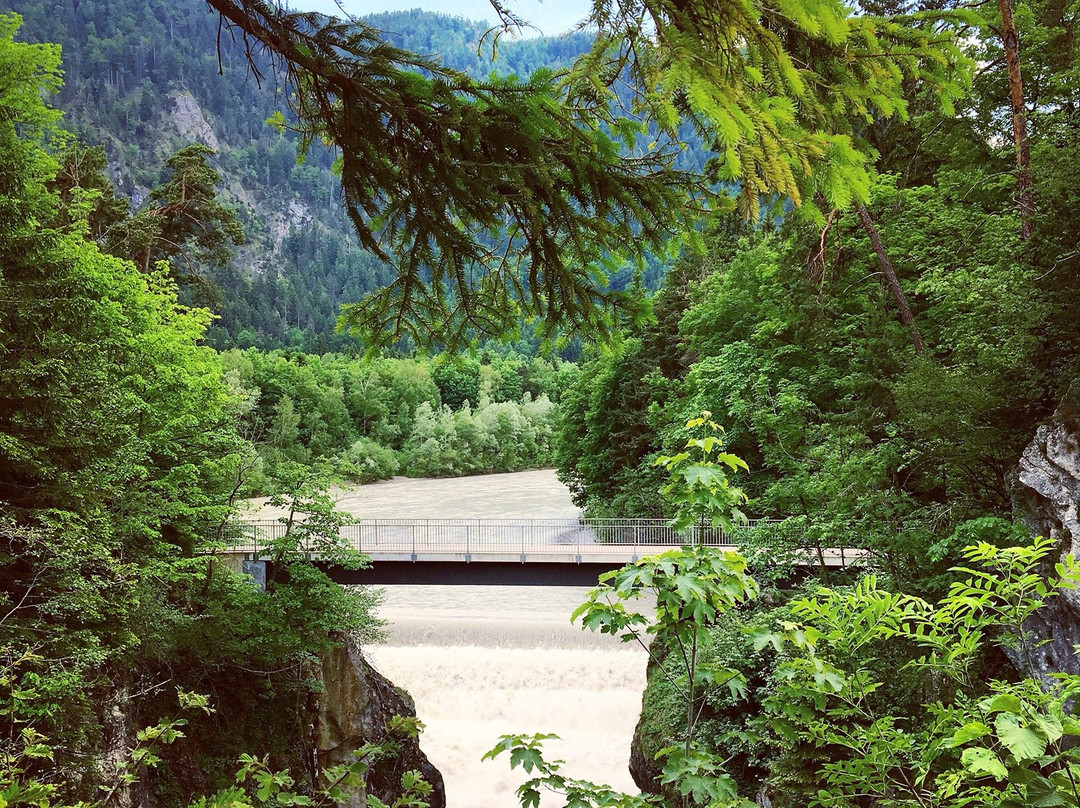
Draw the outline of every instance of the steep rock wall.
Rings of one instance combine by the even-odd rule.
[[[643,712],[637,724],[631,746],[629,765],[629,770],[636,785],[643,793],[659,795],[663,793],[658,781],[662,774],[662,768],[654,758],[646,753],[643,747],[646,745],[643,737],[645,716]]]
[[[387,722],[394,716],[416,716],[412,698],[372,668],[363,656],[359,645],[351,636],[338,637],[340,644],[323,655],[319,672],[324,692],[319,696],[315,732],[315,746],[319,771],[354,760],[353,751],[368,742],[377,741],[383,737]],[[418,770],[434,788],[428,800],[430,808],[445,808],[445,796],[442,776],[420,749],[416,738],[405,742],[399,756],[379,762],[369,775],[368,790],[389,804],[401,793],[401,775],[408,770]],[[347,804],[349,808],[361,808],[365,803],[364,793],[354,793]]]
[[[666,725],[663,709],[655,704],[657,689],[654,679],[662,676],[659,665],[665,655],[663,644],[654,640],[652,645],[655,655],[650,655],[647,667],[647,684],[642,696],[642,704],[631,744],[629,764],[629,771],[636,785],[643,793],[667,797],[674,804],[680,804],[681,800],[670,786],[666,789],[661,785],[662,765],[655,758],[656,752],[671,742],[671,728]]]
[[[1080,432],[1075,421],[1063,406],[1048,423],[1041,425],[1022,455],[1012,480],[1013,512],[1037,535],[1049,537],[1057,541],[1058,553],[1051,561],[1055,562],[1069,553],[1080,558],[1080,520],[1077,515],[1080,498]],[[1080,660],[1073,647],[1080,642],[1080,591],[1066,590],[1029,622],[1029,628],[1040,638],[1048,641],[1035,651],[1032,664],[1037,674],[1043,676],[1053,672],[1080,674]]]
[[[236,735],[251,745],[242,750],[262,755],[270,746],[273,767],[288,769],[302,792],[315,785],[329,767],[354,761],[353,751],[384,736],[387,723],[394,716],[416,716],[411,698],[367,664],[357,640],[342,633],[334,638],[336,642],[308,672],[322,684],[321,692],[310,694],[298,704],[293,699],[261,699],[264,711],[253,711],[251,702],[235,703],[224,701],[210,721],[225,720]],[[194,716],[186,738],[158,749],[165,762],[155,769],[140,767],[133,782],[123,782],[118,775],[128,768],[137,728],[150,722],[146,717],[134,714],[131,677],[119,675],[103,702],[99,718],[101,739],[90,789],[97,783],[114,787],[109,802],[118,808],[154,808],[171,805],[186,805],[193,796],[219,788],[222,776],[231,781],[236,755],[222,746],[220,734]],[[369,774],[367,791],[389,805],[401,794],[401,775],[407,770],[418,770],[433,787],[429,808],[446,808],[442,774],[427,760],[416,739],[405,741],[399,755],[379,761]],[[364,808],[367,793],[353,793],[346,805],[350,808]],[[266,723],[267,712],[284,717],[280,724]],[[303,720],[295,720],[298,708],[305,713]],[[215,762],[211,770],[206,769],[208,759]],[[160,715],[159,705],[149,712]]]

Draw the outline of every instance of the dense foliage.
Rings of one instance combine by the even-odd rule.
[[[241,433],[245,402],[230,384],[214,350],[199,344],[211,314],[181,305],[164,262],[145,269],[103,252],[88,235],[93,196],[77,194],[66,203],[54,181],[61,166],[51,152],[66,140],[43,96],[59,85],[59,49],[14,43],[18,17],[2,15],[0,24],[0,148],[0,370],[5,380],[0,398],[0,676],[5,802],[47,804],[48,800],[99,799],[98,783],[109,785],[105,803],[118,799],[131,761],[127,750],[136,730],[176,715],[178,690],[209,697],[213,712],[197,710],[186,728],[189,746],[160,765],[157,798],[170,803],[185,802],[192,790],[227,783],[240,752],[260,750],[281,759],[303,759],[306,728],[301,716],[278,710],[275,699],[304,701],[313,691],[303,672],[313,656],[330,645],[329,630],[353,630],[369,638],[379,633],[370,592],[342,590],[295,553],[282,561],[291,574],[260,594],[248,579],[208,553],[211,528],[227,517],[235,494],[234,479],[254,449]],[[25,765],[45,792],[10,790],[13,765],[20,779]],[[204,755],[204,765],[190,768],[183,755]]]
[[[677,516],[656,459],[682,449],[686,436],[671,427],[706,410],[726,428],[725,442],[750,468],[741,482],[751,514],[783,521],[739,538],[761,583],[789,585],[793,553],[838,546],[864,547],[873,576],[858,580],[821,569],[830,590],[813,583],[799,593],[769,588],[758,604],[719,616],[698,644],[702,670],[727,672],[746,689],[705,686],[697,724],[687,731],[685,656],[662,646],[651,669],[638,741],[646,755],[658,754],[651,791],[670,804],[744,804],[847,806],[1076,805],[1074,675],[1050,676],[1030,663],[1041,640],[1025,621],[1077,580],[1072,560],[1049,572],[1061,549],[1044,540],[1029,548],[1002,549],[1029,540],[1012,509],[1017,463],[1040,421],[1056,410],[1073,426],[1080,355],[1076,338],[1077,256],[1070,235],[1077,227],[1068,166],[1075,164],[1075,54],[1071,4],[1020,2],[978,7],[965,48],[981,67],[954,115],[914,83],[904,89],[909,117],[852,121],[851,135],[875,148],[876,173],[865,205],[831,211],[811,224],[788,215],[756,222],[716,221],[703,254],[689,253],[668,272],[650,324],[593,353],[564,399],[564,418],[557,444],[561,475],[587,510],[597,515]],[[701,743],[700,769],[673,770],[670,749]],[[537,752],[533,786],[567,787]],[[1021,44],[1021,74],[1010,71],[1012,40],[1002,9],[1010,11]],[[636,805],[587,789],[582,805]],[[868,12],[899,11],[901,4],[863,3]],[[1018,111],[1009,92],[1020,83],[1028,101]],[[1023,176],[1030,178],[1034,208],[1025,206]],[[1017,147],[1019,132],[1028,140],[1029,160]],[[521,750],[531,742],[517,737],[503,745]],[[668,615],[657,615],[661,637]]]
[[[1073,806],[1080,802],[1074,740],[1080,731],[1071,703],[1080,689],[1080,676],[1064,673],[1044,678],[1033,663],[1039,646],[1027,623],[1055,597],[1080,583],[1080,569],[1071,555],[1047,577],[1036,571],[1054,548],[1050,540],[1037,540],[1032,546],[1003,549],[983,543],[965,549],[962,577],[937,604],[882,588],[872,574],[850,587],[818,590],[737,627],[736,606],[758,594],[740,554],[690,547],[650,557],[606,576],[578,611],[585,627],[638,641],[651,633],[654,683],[646,700],[647,723],[659,722],[655,794],[629,795],[562,774],[560,762],[547,759],[541,746],[554,736],[505,735],[487,757],[509,752],[511,763],[531,776],[516,792],[523,808],[537,805],[543,790],[565,795],[569,804],[599,808],[635,808],[700,805],[748,808],[765,801],[780,808],[800,806],[920,806],[927,808]],[[634,608],[650,592],[657,600],[653,617]],[[1004,649],[1017,667],[990,664]]]
[[[1072,806],[1080,804],[1080,765],[1076,762],[1075,738],[1080,732],[1072,703],[1080,689],[1080,674],[1045,670],[1037,621],[1049,602],[1080,585],[1080,566],[1070,553],[1059,561],[1055,540],[1038,537],[1030,546],[999,547],[981,541],[958,552],[964,565],[950,570],[955,579],[938,603],[883,588],[875,574],[831,589],[816,583],[778,607],[776,591],[763,598],[742,554],[698,545],[660,553],[606,574],[573,616],[586,628],[640,643],[650,655],[650,679],[638,732],[642,750],[655,762],[652,773],[636,773],[646,793],[634,796],[561,773],[561,762],[547,759],[542,746],[555,735],[504,735],[487,758],[509,752],[511,764],[530,776],[516,791],[522,808],[538,805],[543,790],[565,795],[568,804],[596,808],[702,805],[747,808],[763,803],[778,806],[919,806],[925,808]],[[680,453],[657,459],[669,472],[664,492],[678,525],[736,522],[745,497],[728,476],[746,465],[728,452],[707,414],[686,423],[691,434]]]
[[[975,6],[876,2],[739,3],[597,0],[592,48],[572,37],[553,48],[582,54],[569,72],[481,80],[393,45],[369,25],[343,26],[253,0],[207,0],[219,13],[83,1],[55,10],[27,3],[36,38],[69,41],[73,77],[66,101],[104,151],[71,142],[42,96],[60,89],[57,47],[16,43],[17,17],[0,15],[0,205],[0,718],[0,790],[5,804],[101,797],[113,804],[132,782],[152,783],[158,804],[175,805],[220,788],[206,804],[339,802],[341,792],[295,795],[279,764],[304,759],[311,664],[337,628],[377,635],[370,593],[341,591],[307,561],[306,546],[343,565],[364,561],[342,547],[327,485],[337,473],[365,482],[400,472],[435,475],[518,469],[556,457],[578,500],[596,515],[669,515],[677,526],[737,526],[746,511],[783,520],[743,540],[752,560],[690,546],[609,575],[578,613],[588,627],[653,644],[645,729],[660,758],[656,796],[631,797],[562,776],[534,738],[507,736],[498,747],[536,776],[519,793],[532,806],[542,785],[570,795],[572,805],[744,805],[750,795],[780,806],[1077,805],[1075,678],[1036,671],[1028,620],[1078,579],[1071,558],[1047,575],[1052,548],[1012,522],[1010,475],[1037,422],[1059,406],[1076,421],[1077,331],[1074,3],[1034,1]],[[614,327],[613,307],[639,316],[580,368],[534,359],[531,327],[521,328],[520,349],[470,358],[360,360],[322,350],[346,344],[325,334],[341,300],[356,301],[379,283],[388,289],[348,313],[372,341],[447,342],[516,329],[525,315],[546,315],[537,329]],[[285,535],[266,549],[275,563],[264,592],[209,554],[241,495],[257,491],[290,508]],[[790,582],[790,551],[854,545],[877,575],[757,598],[763,583]],[[268,76],[277,65],[292,112],[267,139],[255,129],[277,104],[257,86],[215,84],[216,52],[230,75]],[[249,273],[230,257],[242,231],[287,257],[278,269]],[[714,153],[701,177],[676,153],[687,125]],[[513,71],[546,67],[544,46],[531,41],[503,50]],[[649,268],[667,281],[649,307],[634,282]],[[652,617],[625,607],[646,591],[659,607]],[[339,147],[341,181],[333,178],[324,138]],[[269,201],[288,213],[269,221],[252,212]],[[198,301],[228,301],[218,325]],[[251,345],[304,344],[311,352],[254,350]],[[179,740],[176,706],[196,709]],[[401,800],[418,805],[425,789],[410,781]],[[237,758],[256,793],[230,780]],[[214,191],[223,176],[231,208]],[[667,270],[655,256],[682,254]],[[682,242],[660,243],[682,224]]]
[[[753,514],[790,520],[785,533],[813,546],[854,542],[872,548],[892,577],[911,586],[926,588],[971,539],[1006,540],[1010,535],[1010,474],[1037,421],[1065,398],[1079,359],[1075,325],[1076,253],[1058,235],[1074,228],[1074,209],[1059,176],[1073,151],[1074,113],[1058,87],[1074,72],[1067,22],[1051,5],[1019,4],[1016,17],[1026,40],[1054,43],[1025,62],[1029,80],[1047,89],[1029,115],[1036,211],[1034,236],[1025,241],[1014,201],[1005,76],[993,18],[968,43],[971,56],[987,64],[957,115],[950,115],[913,84],[903,102],[914,112],[906,121],[864,123],[854,131],[876,147],[879,172],[865,208],[872,228],[860,216],[837,211],[812,226],[791,217],[756,226],[723,222],[716,225],[704,256],[684,256],[655,303],[656,321],[592,356],[566,398],[564,424],[558,443],[560,470],[582,504],[595,514],[663,516],[653,458],[679,444],[674,425],[707,408],[726,427],[729,444],[752,468],[746,486]],[[881,245],[899,281],[901,299],[891,291],[877,246]],[[907,305],[922,341],[914,345],[912,326],[897,315],[900,299]]]
[[[576,366],[568,363],[485,354],[481,359],[463,358],[456,360],[383,359],[368,361],[337,355],[316,355],[230,350],[220,355],[229,382],[247,403],[240,424],[252,438],[260,451],[260,462],[246,472],[245,491],[262,492],[284,464],[329,463],[340,476],[364,483],[387,478],[399,473],[422,478],[511,471],[549,466],[561,392],[575,378]]]

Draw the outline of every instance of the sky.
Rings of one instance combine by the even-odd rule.
[[[487,0],[342,0],[343,6],[348,13],[359,16],[387,11],[411,10],[417,8],[480,21],[497,22],[497,16]],[[521,17],[534,25],[545,35],[557,35],[570,29],[585,16],[590,5],[589,0],[507,0],[506,5]],[[340,16],[340,12],[334,0],[293,0],[288,4],[293,8],[316,11]]]

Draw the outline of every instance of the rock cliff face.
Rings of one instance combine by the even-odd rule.
[[[1070,553],[1080,558],[1080,520],[1077,515],[1080,498],[1080,432],[1074,419],[1067,416],[1064,407],[1047,423],[1039,427],[1033,439],[1024,451],[1012,481],[1013,512],[1037,535],[1050,537],[1058,543],[1060,558]],[[1028,624],[1037,636],[1049,641],[1035,652],[1034,667],[1040,676],[1057,671],[1080,674],[1080,659],[1073,649],[1080,641],[1080,592],[1067,590],[1055,599]]]
[[[339,645],[325,653],[311,672],[322,684],[322,693],[308,697],[301,708],[307,711],[306,731],[303,723],[288,719],[278,726],[263,725],[242,709],[225,712],[238,722],[254,722],[240,735],[279,742],[273,766],[288,769],[301,789],[316,782],[329,767],[354,761],[353,751],[384,737],[387,721],[396,716],[415,716],[415,707],[409,696],[368,665],[355,638],[342,634],[334,638]],[[167,792],[193,796],[214,789],[204,769],[206,757],[224,758],[213,733],[200,732],[159,750],[168,764],[156,769],[140,768],[135,782],[118,784],[110,799],[117,808],[155,808],[163,803],[154,796],[160,786]],[[132,715],[131,678],[120,675],[104,702],[100,722],[102,740],[96,758],[97,783],[116,784],[118,773],[129,769],[130,749],[136,745],[135,728],[146,721]],[[433,789],[428,801],[430,808],[446,808],[442,775],[423,754],[416,739],[405,741],[399,755],[382,760],[369,772],[367,792],[351,794],[347,808],[363,808],[368,793],[391,805],[401,793],[401,775],[408,770],[418,770]],[[286,712],[297,708],[293,701],[275,706]]]
[[[315,723],[315,745],[319,771],[340,764],[354,761],[353,751],[368,742],[377,741],[383,737],[387,721],[394,716],[415,716],[413,701],[367,663],[354,639],[342,635],[340,646],[323,655],[320,671],[323,692],[318,700],[317,719]],[[399,755],[379,762],[369,775],[368,791],[389,804],[401,793],[401,775],[408,770],[418,770],[433,788],[429,801],[430,808],[445,808],[445,792],[441,773],[432,765],[420,748],[417,739],[406,741]],[[361,808],[365,803],[365,793],[354,793],[347,804],[349,808]]]
[[[629,771],[636,785],[645,794],[662,794],[659,784],[659,780],[662,773],[662,768],[655,759],[645,753],[643,749],[643,724],[645,718],[643,713],[639,718],[631,745],[629,765]]]
[[[630,773],[635,783],[644,794],[665,795],[675,804],[681,804],[679,796],[669,787],[667,793],[661,785],[662,766],[655,758],[655,753],[670,742],[668,731],[660,715],[660,711],[650,704],[650,695],[653,691],[653,677],[659,675],[658,657],[650,656],[647,668],[647,681],[646,689],[642,695],[642,705],[631,744],[629,766]],[[654,642],[654,651],[663,656],[662,643]]]

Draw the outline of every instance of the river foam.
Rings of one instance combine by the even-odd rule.
[[[646,652],[582,630],[568,621],[573,608],[583,600],[587,589],[570,587],[389,586],[381,615],[390,623],[389,643],[366,650],[378,669],[414,696],[419,717],[427,726],[420,745],[445,776],[448,808],[512,808],[516,803],[513,792],[525,776],[510,771],[508,757],[481,764],[480,758],[504,733],[557,733],[562,740],[546,742],[549,755],[566,761],[564,773],[634,792],[635,788],[627,769],[630,743],[645,682]],[[559,802],[547,799],[543,806],[553,808]]]

